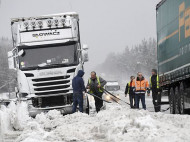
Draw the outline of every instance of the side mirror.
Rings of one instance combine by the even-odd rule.
[[[15,92],[18,93],[19,91],[17,87],[15,87]]]
[[[14,59],[13,52],[11,51],[9,51],[8,54],[8,63],[9,69],[17,69],[15,68]]]
[[[24,54],[24,50],[23,49],[18,52],[18,56],[22,56]]]
[[[87,44],[83,44],[82,50],[88,50],[89,48]]]
[[[88,62],[89,61],[88,52],[87,50],[82,50],[82,61],[84,62]]]

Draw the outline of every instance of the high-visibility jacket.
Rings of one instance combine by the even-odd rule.
[[[149,86],[149,85],[148,81],[144,78],[141,80],[137,80],[133,83],[135,83],[135,90],[136,88],[135,92],[136,94],[141,93],[145,93]]]
[[[129,95],[130,87],[131,82],[129,82],[128,85],[128,91],[127,91]]]
[[[96,76],[96,78],[99,86],[100,85],[101,86],[101,84],[99,77]],[[90,77],[88,81],[89,85],[90,85],[92,81]],[[102,90],[100,86],[100,88],[98,90],[99,92],[103,92],[103,88]],[[90,92],[90,93],[94,93],[91,89]]]
[[[127,86],[128,88],[126,89],[128,89],[127,93],[129,94],[130,89],[131,87],[135,87],[134,79],[132,82],[130,81]]]
[[[159,78],[158,74],[156,79],[157,85],[157,89],[159,89]],[[152,76],[150,76],[150,86],[152,89]]]

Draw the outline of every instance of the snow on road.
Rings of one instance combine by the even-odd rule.
[[[34,119],[28,118],[27,113],[22,114],[22,117],[18,118],[21,119],[16,121],[13,118],[11,122],[13,124],[11,125],[23,131],[20,136],[14,141],[19,142],[75,142],[108,142],[106,141],[113,142],[148,142],[152,141],[156,142],[160,141],[165,142],[177,142],[181,141],[188,142],[190,141],[190,116],[186,115],[173,115],[161,113],[153,113],[148,111],[140,110],[131,110],[128,106],[124,105],[119,105],[115,103],[107,104],[107,109],[102,111],[96,115],[90,115],[79,113],[72,114],[70,115],[62,116],[59,111],[53,110],[45,114],[44,113],[40,114]],[[24,103],[14,107],[17,108],[17,113],[25,107]],[[4,109],[0,111],[1,117],[3,117],[10,108]],[[19,120],[24,120],[21,124]],[[8,112],[9,116],[12,113]],[[11,121],[8,118],[7,121]],[[17,122],[20,125],[16,125]]]

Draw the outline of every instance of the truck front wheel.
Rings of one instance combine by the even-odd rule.
[[[170,111],[171,114],[175,114],[175,93],[173,87],[171,87],[170,90],[169,97]]]

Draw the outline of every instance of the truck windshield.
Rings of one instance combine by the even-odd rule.
[[[107,86],[104,88],[108,91],[117,91],[121,88],[120,87],[115,85],[116,86],[111,85],[113,86]]]
[[[78,63],[77,47],[77,43],[71,43],[73,44],[57,45],[38,46],[30,47],[22,47],[23,51],[24,49],[24,53],[23,55],[19,57],[20,68],[23,69],[31,68],[44,67],[62,66],[66,66],[77,65]]]

